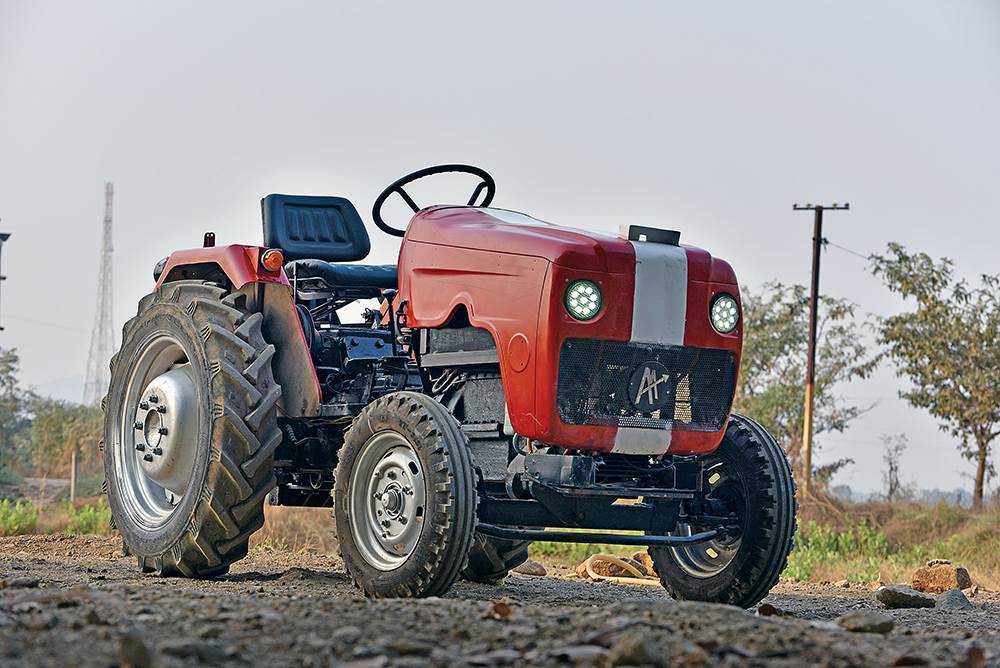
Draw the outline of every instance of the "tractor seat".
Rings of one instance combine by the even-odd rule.
[[[332,290],[339,288],[363,288],[396,289],[398,285],[396,265],[366,265],[333,263],[315,259],[299,259],[286,264],[285,271],[288,276],[297,280],[316,279],[324,283]]]

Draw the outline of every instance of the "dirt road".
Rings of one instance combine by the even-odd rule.
[[[132,560],[121,556],[119,540],[97,537],[25,536],[0,540],[0,666],[113,666],[124,662],[154,666],[237,665],[356,666],[610,665],[614,664],[822,666],[1000,665],[1000,595],[978,593],[972,610],[908,610],[891,612],[897,624],[888,636],[843,631],[832,621],[850,609],[880,609],[867,589],[781,584],[767,600],[790,616],[762,617],[732,607],[670,601],[659,588],[595,584],[552,577],[511,576],[503,587],[491,587],[462,583],[445,599],[368,601],[359,596],[335,558],[255,551],[227,577],[213,581],[164,579],[137,574]]]

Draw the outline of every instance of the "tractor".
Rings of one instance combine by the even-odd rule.
[[[795,530],[795,490],[789,465],[777,441],[754,419],[731,412],[742,350],[742,311],[736,276],[729,263],[681,242],[678,231],[623,224],[617,236],[551,224],[516,211],[491,206],[497,187],[490,173],[471,165],[447,164],[415,171],[389,185],[375,201],[371,217],[378,230],[401,239],[397,265],[359,265],[371,251],[366,227],[351,201],[341,197],[268,194],[262,201],[263,245],[216,245],[214,233],[205,233],[202,247],[174,252],[153,267],[155,287],[124,326],[121,349],[112,359],[103,440],[108,495],[114,523],[142,572],[202,578],[222,575],[248,552],[248,538],[264,524],[264,505],[331,507],[343,566],[368,597],[442,596],[459,577],[495,584],[526,559],[531,541],[610,543],[646,547],[663,586],[674,598],[752,606],[765,596],[784,568]],[[476,184],[465,205],[419,206],[406,189],[416,179],[459,172]],[[385,202],[395,195],[414,211],[405,228],[384,221]]]

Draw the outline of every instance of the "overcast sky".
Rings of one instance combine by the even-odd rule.
[[[221,243],[260,243],[259,197],[271,192],[346,195],[369,220],[371,202],[384,185],[412,169],[449,160],[479,163],[499,181],[496,204],[576,227],[613,230],[622,222],[677,228],[684,239],[732,262],[743,284],[808,281],[811,218],[791,211],[792,202],[851,201],[851,212],[828,214],[827,238],[865,255],[892,241],[954,259],[962,275],[996,272],[1000,240],[996,203],[1000,158],[1000,2],[941,2],[485,3],[48,2],[0,0],[0,230],[14,234],[3,252],[2,346],[18,348],[24,382],[60,396],[79,399],[94,313],[104,180],[115,182],[114,278],[116,330],[151,286],[151,267],[173,249],[198,246],[204,230],[215,230]],[[858,461],[836,479],[862,490],[881,486],[881,434],[906,432],[911,443],[901,473],[925,487],[968,486],[972,468],[930,418],[895,397],[902,384],[886,366],[871,380],[841,388],[846,397],[879,404],[844,435],[823,437],[819,463],[847,455]],[[864,313],[887,314],[904,306],[866,273],[864,260],[832,248],[823,257],[822,289],[857,302]],[[372,262],[393,262],[398,240],[373,232]]]

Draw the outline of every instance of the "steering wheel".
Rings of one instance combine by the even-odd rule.
[[[488,206],[494,198],[496,187],[493,177],[483,169],[474,166],[461,164],[445,164],[425,168],[411,173],[397,180],[384,189],[374,202],[372,213],[374,223],[379,229],[393,236],[404,237],[405,229],[394,228],[385,223],[381,215],[381,210],[388,197],[394,193],[398,194],[411,209],[416,213],[421,209],[403,188],[418,179],[438,174],[454,172],[471,174],[482,179],[474,190],[467,204],[469,206]],[[481,203],[477,205],[475,203],[485,188],[486,193]]]

